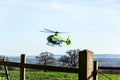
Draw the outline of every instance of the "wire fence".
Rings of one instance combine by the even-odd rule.
[[[98,80],[120,80],[120,69],[115,69],[117,70],[111,69],[99,69],[99,71],[97,71],[98,75]]]
[[[106,74],[102,72],[98,71],[99,74],[101,74],[101,77],[100,77],[102,80],[104,76],[105,79],[103,80],[109,79],[107,80],[112,80],[112,78]]]

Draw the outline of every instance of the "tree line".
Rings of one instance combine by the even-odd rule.
[[[37,56],[36,57],[37,64],[44,65],[60,66],[69,67],[73,67],[77,68],[79,64],[79,54],[80,50],[78,49],[74,50],[70,50],[66,51],[66,54],[61,56],[60,58],[55,58],[54,54],[50,52],[42,52]]]
[[[61,56],[58,58],[56,58],[54,54],[50,52],[45,51],[47,52],[42,52],[37,56],[35,58],[37,62],[36,63],[36,64],[45,65],[58,66],[69,67],[73,67],[77,68],[79,64],[79,55],[78,55],[80,50],[78,49],[74,50],[70,50],[66,51],[66,54]],[[0,62],[2,59],[2,62],[4,58],[5,60],[6,61],[10,61],[9,58],[2,55],[0,55]],[[17,70],[17,68],[15,67],[8,66],[8,69],[11,70]],[[4,66],[0,66],[0,70],[5,68],[4,67]]]

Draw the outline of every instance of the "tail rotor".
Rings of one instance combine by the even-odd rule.
[[[69,35],[66,41],[66,43],[68,46],[71,45],[71,36]]]

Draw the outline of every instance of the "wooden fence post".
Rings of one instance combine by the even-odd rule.
[[[25,80],[25,69],[23,64],[26,62],[25,54],[21,54],[21,58],[20,71],[20,80]]]
[[[93,80],[93,52],[88,50],[82,50],[84,51],[80,51],[79,54],[79,74],[78,79],[81,80]]]
[[[7,80],[10,80],[10,78],[8,74],[8,67],[5,65],[4,64],[5,73]],[[3,61],[6,61],[4,56]]]
[[[98,80],[98,72],[97,74],[98,70],[98,61],[94,61],[94,80]]]

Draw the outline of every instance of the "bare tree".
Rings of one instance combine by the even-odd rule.
[[[40,55],[36,57],[37,61],[38,61],[37,64],[48,65],[56,65],[56,59],[55,59],[53,54],[49,52],[43,52],[41,53],[40,54]]]
[[[64,55],[62,56],[58,59],[58,62],[61,67],[62,66],[68,66],[69,58],[68,56]]]
[[[69,50],[66,52],[67,54],[68,55],[64,55],[59,58],[58,61],[61,62],[61,66],[74,67],[78,67],[79,63],[79,51],[81,50],[78,49],[76,50]]]

